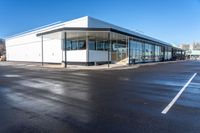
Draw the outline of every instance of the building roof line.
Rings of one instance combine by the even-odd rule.
[[[9,39],[15,37],[20,36],[34,32],[39,31],[37,30],[42,30],[48,28],[52,28],[52,26],[58,26],[56,25],[60,26],[57,24],[61,24],[64,22],[60,21],[58,21],[56,22],[42,26],[40,26],[40,27],[29,30],[16,34],[6,37],[5,39]]]

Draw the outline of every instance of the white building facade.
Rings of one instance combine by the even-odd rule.
[[[70,64],[81,64],[90,65],[99,64],[122,63],[124,64],[139,63],[161,61],[171,60],[184,59],[184,51],[169,44],[161,41],[138,33],[113,25],[91,17],[86,16],[81,18],[66,22],[53,24],[30,31],[13,36],[6,39],[7,61],[19,61],[32,62],[51,63],[64,63],[65,65]]]

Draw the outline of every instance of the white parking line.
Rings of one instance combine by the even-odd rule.
[[[194,73],[194,74],[188,81],[184,86],[174,98],[166,107],[161,113],[164,114],[166,114],[174,104],[183,92],[191,82],[197,74],[198,73]]]

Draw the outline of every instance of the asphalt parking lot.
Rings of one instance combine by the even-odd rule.
[[[67,133],[132,133],[174,133],[200,133],[200,61],[184,61],[148,66],[143,66],[136,69],[109,71],[59,71],[52,69],[26,69],[26,68],[0,64],[0,133],[31,133],[40,132],[44,133],[49,132],[56,133],[60,132]],[[165,114],[161,113],[180,91],[181,89],[185,89]]]

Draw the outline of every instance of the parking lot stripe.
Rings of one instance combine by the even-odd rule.
[[[188,81],[184,86],[178,93],[174,98],[166,107],[161,113],[164,114],[166,114],[174,104],[183,92],[191,82],[197,74],[198,73],[194,73],[194,74]]]

